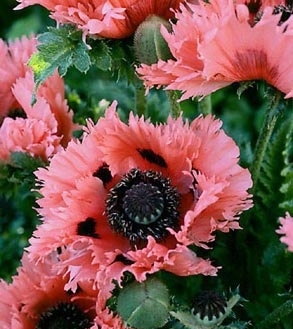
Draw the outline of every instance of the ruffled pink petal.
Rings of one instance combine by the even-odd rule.
[[[285,217],[280,217],[279,222],[280,220],[280,225],[279,229],[276,230],[277,233],[282,235],[282,237],[280,239],[281,242],[287,245],[288,250],[291,252],[293,252],[293,218],[289,213],[287,211]]]
[[[4,329],[18,329],[22,328],[19,317],[15,314],[17,311],[18,305],[18,301],[17,296],[13,294],[8,283],[2,280],[0,280],[0,297],[1,295],[0,304],[0,327]]]
[[[84,0],[80,1],[40,0],[41,1],[31,0],[17,0],[20,4],[14,9],[22,9],[28,6],[36,4],[42,5],[51,12],[51,17],[56,20],[58,24],[73,24],[83,31],[85,35],[93,35],[101,37],[118,39],[128,37],[133,34],[139,25],[150,15],[157,15],[162,17],[168,19],[174,16],[172,9],[178,9],[180,3],[185,1],[179,0],[164,1],[158,2],[155,0],[147,0],[143,1],[127,0],[119,1],[113,0],[105,1],[97,1],[93,0],[89,1]]]
[[[12,88],[17,79],[21,77],[24,77],[27,72],[31,72],[31,69],[26,65],[30,57],[36,50],[37,41],[35,37],[22,37],[21,39],[17,39],[12,42],[6,43],[2,40],[0,40],[0,55],[2,59],[0,66],[0,118],[6,115],[10,109],[20,107],[12,92]]]
[[[60,140],[58,136],[54,135],[47,125],[42,121],[31,119],[26,119],[18,118],[14,120],[6,117],[1,127],[0,134],[0,138],[1,152],[0,150],[1,159],[5,161],[9,158],[11,152],[25,152],[32,156],[39,157],[45,161],[60,149]]]
[[[95,320],[95,322],[98,328],[107,329],[125,329],[130,328],[125,326],[122,319],[118,316],[113,314],[113,312],[108,309],[103,309],[97,308],[97,314],[98,314]]]
[[[218,268],[212,265],[210,261],[199,257],[198,258],[196,254],[186,247],[179,244],[176,249],[169,251],[166,257],[166,261],[162,268],[175,274],[175,275],[184,276],[196,275],[200,274],[204,275],[213,276],[217,274]]]

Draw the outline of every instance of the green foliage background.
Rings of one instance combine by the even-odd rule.
[[[211,250],[195,249],[198,254],[211,259],[222,268],[217,277],[176,278],[167,272],[161,274],[177,301],[189,305],[194,295],[202,289],[214,288],[223,292],[239,288],[241,295],[247,300],[236,311],[239,319],[256,323],[292,296],[291,291],[293,283],[293,254],[288,252],[275,232],[279,225],[277,217],[285,215],[285,211],[293,212],[293,149],[292,145],[293,117],[292,101],[287,101],[272,138],[261,171],[261,178],[254,195],[255,207],[241,216],[240,223],[243,229],[228,234],[218,233],[216,241]],[[129,68],[129,63],[124,59],[133,56],[131,40],[122,40],[123,47],[117,43],[99,42],[97,47],[93,44],[93,51],[87,67],[83,70],[73,65],[77,61],[70,62],[64,69],[68,101],[75,114],[75,121],[84,124],[86,118],[91,118],[95,121],[102,115],[106,105],[117,98],[119,105],[119,113],[122,119],[126,120],[130,110],[140,113],[139,96],[143,91]],[[0,277],[9,281],[16,271],[24,247],[28,245],[28,240],[38,222],[35,209],[37,192],[33,191],[35,184],[33,172],[37,168],[46,164],[21,154],[14,154],[11,165],[0,165]],[[262,82],[251,86],[244,90],[240,98],[237,93],[239,85],[232,85],[213,94],[211,98],[213,113],[223,120],[223,128],[236,142],[241,150],[241,166],[250,167],[256,142],[264,118],[266,107],[266,89]],[[54,27],[54,23],[50,20],[46,11],[40,7],[35,6],[19,11],[13,11],[16,1],[2,0],[0,15],[0,37],[5,40],[13,39],[24,34],[47,32],[48,27]],[[165,120],[168,114],[169,100],[163,91],[152,90],[148,96],[145,112],[153,122],[160,122]],[[189,100],[182,103],[185,118],[192,119],[200,113],[200,106],[196,100]],[[286,316],[274,329],[289,329],[293,327],[292,316]],[[80,48],[82,55],[84,50]]]

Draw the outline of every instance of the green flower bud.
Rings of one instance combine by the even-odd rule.
[[[171,24],[166,20],[157,16],[153,15],[147,18],[144,22],[139,25],[135,33],[134,38],[134,45],[135,53],[137,60],[141,63],[147,64],[149,65],[158,62],[159,59],[166,60],[172,58],[172,55],[169,48],[167,43],[160,32],[162,24],[166,27],[168,31],[171,31]]]
[[[221,321],[225,315],[227,308],[227,303],[226,298],[222,295],[214,291],[203,291],[195,297],[193,304],[192,312],[195,317],[200,324],[207,326],[212,326],[217,323]]]
[[[221,323],[230,315],[234,306],[241,300],[243,300],[239,294],[237,289],[228,301],[225,296],[213,291],[204,291],[195,297],[191,312],[179,311],[170,311],[171,315],[182,323],[186,327],[189,329],[212,329],[219,328]]]

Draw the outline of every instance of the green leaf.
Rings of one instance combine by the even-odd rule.
[[[112,65],[111,50],[110,46],[103,40],[95,40],[89,43],[92,49],[91,49],[89,53],[91,60],[92,64],[96,66],[99,70],[106,71],[110,70]]]
[[[118,80],[122,77],[126,79],[128,82],[133,83],[137,78],[135,74],[134,65],[135,62],[134,57],[134,50],[132,45],[129,41],[125,41],[115,40],[114,42],[110,42],[111,51],[112,59],[112,64],[111,68]]]
[[[69,25],[65,25],[58,28],[54,28],[52,27],[48,28],[48,32],[41,34],[38,39],[39,43],[37,52],[33,54],[29,61],[29,66],[31,66],[34,72],[35,78],[36,88],[42,83],[57,69],[58,69],[60,75],[64,76],[70,66],[74,66],[80,71],[84,73],[89,69],[91,63],[90,58],[88,53],[89,49],[82,39],[82,32],[77,30]]]
[[[117,311],[126,323],[133,328],[144,329],[153,329],[162,327],[167,322],[169,314],[169,294],[165,285],[157,279],[153,278],[142,283],[134,282],[126,286],[119,294],[117,302]]]
[[[280,174],[284,172],[284,168],[288,167],[285,163],[284,154],[286,147],[288,137],[289,123],[284,117],[282,121],[276,128],[276,131],[271,140],[269,145],[262,165],[257,194],[260,198],[261,203],[259,204],[262,218],[266,212],[268,218],[275,218],[275,221],[280,215],[280,205],[284,200],[284,196],[281,192],[281,187],[284,186],[284,175]]]
[[[0,161],[0,261],[0,277],[5,278],[11,277],[11,274],[15,274],[15,269],[20,263],[20,259],[23,252],[23,248],[27,246],[30,237],[38,222],[38,216],[36,210],[36,197],[38,196],[35,185],[36,177],[33,172],[38,168],[46,166],[41,159],[32,157],[26,153],[18,152],[12,153],[8,163]]]
[[[35,177],[33,173],[36,169],[45,165],[45,163],[39,158],[32,157],[24,152],[12,152],[9,163],[1,162],[0,160],[0,195],[10,197],[21,191],[21,194],[24,198],[28,195],[32,194],[31,190],[35,184]]]

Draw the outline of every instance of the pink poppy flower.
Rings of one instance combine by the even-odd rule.
[[[281,14],[273,14],[274,8],[268,6],[263,9],[258,21],[252,25],[250,13],[248,7],[243,4],[236,4],[229,0],[215,0],[210,2],[200,1],[199,5],[190,5],[188,10],[182,6],[181,11],[176,14],[177,22],[173,24],[173,29],[171,33],[162,28],[162,33],[166,40],[174,57],[167,61],[161,61],[150,66],[146,65],[137,68],[138,73],[144,81],[147,88],[155,86],[164,86],[168,89],[183,91],[182,99],[198,96],[205,96],[234,82],[257,80],[263,80],[285,94],[287,98],[292,97],[293,93],[292,82],[293,69],[290,63],[293,42],[292,27],[292,21],[291,17],[285,23],[281,25]]]
[[[78,290],[74,291],[65,291],[66,275],[54,271],[52,265],[58,261],[58,257],[48,258],[42,263],[31,263],[26,252],[22,260],[22,265],[18,269],[18,273],[13,278],[12,282],[9,284],[3,281],[0,282],[0,291],[1,295],[0,306],[0,319],[1,329],[41,329],[51,327],[69,328],[70,327],[88,329],[107,329],[111,328],[118,329],[123,329],[125,328],[120,318],[113,315],[105,306],[97,303],[97,289],[93,286],[93,282],[84,280],[79,282]]]
[[[23,36],[21,39],[17,39],[12,42],[6,43],[4,40],[0,39],[0,56],[2,60],[0,64],[0,123],[11,109],[19,108],[19,105],[12,92],[12,87],[18,78],[24,77],[26,73],[29,69],[27,63],[30,57],[36,50],[37,40],[33,37],[28,38]]]
[[[4,56],[0,70],[1,74],[0,81],[0,103],[2,107],[0,122],[0,160],[8,161],[11,152],[26,152],[33,156],[39,156],[45,161],[63,147],[71,140],[73,131],[79,127],[73,121],[73,112],[69,108],[65,99],[64,81],[56,72],[45,81],[38,89],[36,96],[36,102],[33,106],[31,103],[34,90],[34,80],[32,70],[27,64],[28,59],[36,48],[36,42],[34,38],[29,39],[25,38],[9,44],[0,43],[0,51]]]
[[[280,222],[280,226],[278,230],[276,230],[277,233],[283,235],[280,239],[281,242],[287,245],[289,251],[293,252],[293,217],[287,212],[285,217],[281,217],[279,220]]]
[[[41,259],[55,250],[59,248],[62,263],[70,274],[69,287],[74,290],[82,278],[95,278],[101,292],[101,299],[108,299],[113,286],[113,280],[121,281],[124,272],[129,271],[134,275],[137,281],[144,281],[147,275],[161,270],[165,270],[182,276],[199,274],[208,275],[215,275],[217,270],[210,261],[199,257],[188,247],[194,245],[198,247],[209,248],[208,244],[214,240],[216,231],[227,232],[231,229],[239,229],[239,215],[253,205],[247,190],[253,185],[249,171],[238,166],[239,150],[233,140],[227,136],[221,128],[221,122],[211,117],[199,117],[189,124],[180,118],[176,119],[169,118],[167,123],[154,125],[149,121],[130,114],[128,125],[124,123],[117,116],[114,102],[95,126],[90,121],[82,142],[71,141],[66,149],[55,155],[47,168],[40,169],[36,172],[42,197],[38,201],[42,223],[34,233],[29,250],[33,259]]]
[[[31,106],[31,98],[33,94],[34,86],[33,77],[31,72],[27,72],[24,78],[19,78],[12,88],[12,93],[19,106],[20,117],[13,118],[9,117],[5,117],[0,128],[0,159],[8,162],[11,152],[25,152],[31,155],[40,157],[46,162],[50,157],[61,149],[63,145],[65,146],[71,138],[75,126],[72,120],[73,114],[68,108],[63,96],[64,88],[63,82],[57,73],[50,77],[44,86],[40,87],[37,96],[37,100],[35,104]]]
[[[180,2],[184,2],[184,0],[166,0],[162,1],[150,0],[139,1],[135,0],[119,0],[97,1],[93,0],[89,1],[84,0],[80,1],[40,0],[16,0],[20,3],[15,9],[21,9],[31,5],[38,4],[43,6],[51,12],[51,17],[60,24],[65,24],[67,23],[75,25],[80,29],[83,30],[85,35],[95,35],[101,37],[118,39],[128,37],[133,34],[138,26],[150,15],[156,15],[168,19],[175,16],[171,9],[178,9]]]
[[[11,152],[22,152],[27,153],[32,156],[39,156],[43,161],[47,161],[49,157],[61,149],[60,146],[60,139],[54,134],[54,130],[51,130],[45,122],[35,119],[28,119],[18,118],[14,120],[10,118],[5,119],[0,131],[0,159],[8,162]],[[57,129],[55,126],[55,132]]]

